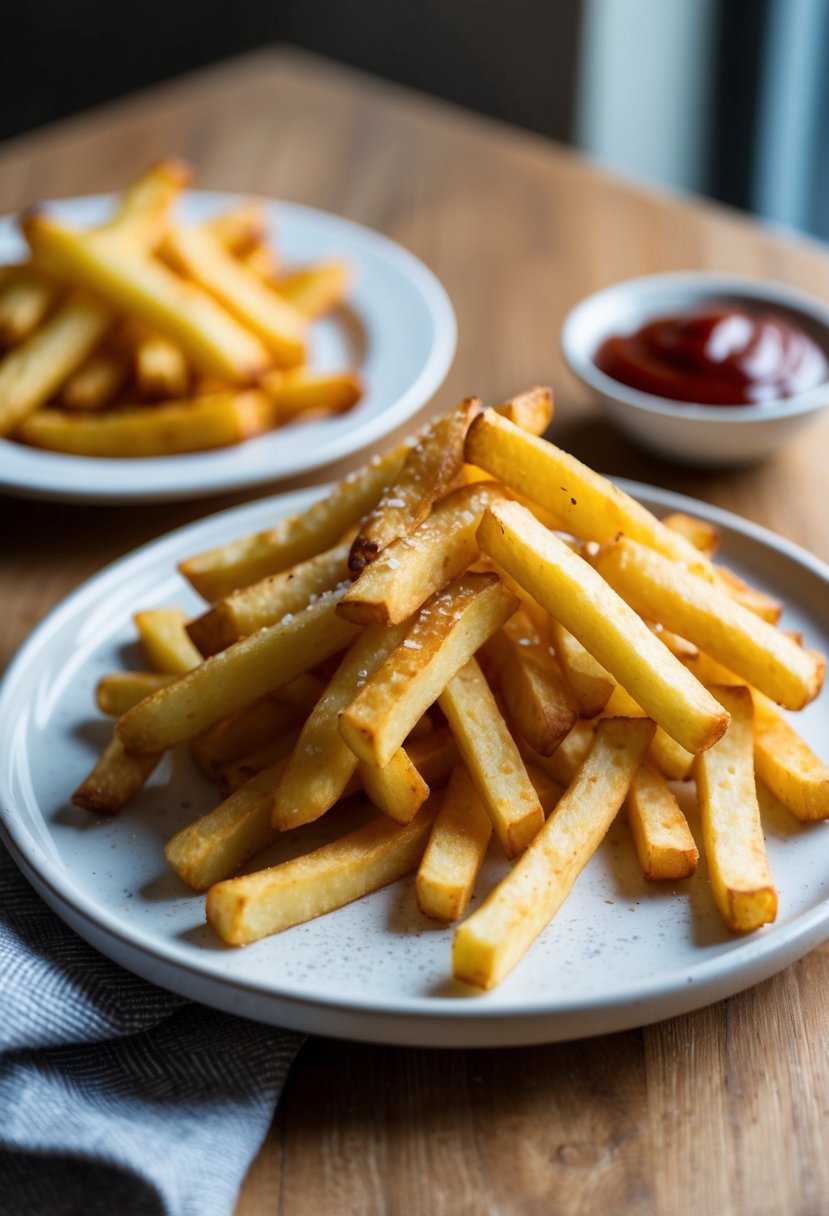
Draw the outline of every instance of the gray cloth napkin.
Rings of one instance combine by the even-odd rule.
[[[232,1212],[244,1175],[265,1137],[290,1065],[302,1041],[300,1037],[189,1003],[122,970],[73,934],[35,894],[0,844],[0,1216],[222,1216]]]

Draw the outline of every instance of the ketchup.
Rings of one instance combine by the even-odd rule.
[[[790,397],[823,384],[829,377],[829,364],[825,353],[809,335],[792,320],[773,312],[755,313],[740,307],[715,309],[698,315],[668,316],[650,321],[629,336],[612,336],[604,341],[594,359],[599,369],[623,384],[661,397],[689,403],[742,406]]]

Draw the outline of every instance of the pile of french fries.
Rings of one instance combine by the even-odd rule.
[[[175,607],[146,611],[135,617],[150,671],[105,676],[97,691],[99,707],[118,719],[107,751],[74,795],[75,803],[99,813],[115,814],[138,792],[165,750],[187,742],[201,770],[220,787],[218,806],[178,832],[166,846],[166,858],[185,884],[206,894],[206,918],[225,944],[246,944],[345,905],[412,871],[422,914],[457,926],[451,958],[456,979],[487,989],[503,980],[554,916],[622,807],[645,876],[672,882],[694,875],[699,850],[676,796],[676,782],[694,782],[713,898],[729,930],[747,933],[775,920],[778,899],[765,850],[756,783],[760,779],[799,821],[829,818],[829,772],[780,711],[803,708],[821,689],[825,660],[778,626],[781,604],[713,560],[718,533],[703,521],[680,514],[661,519],[543,436],[553,417],[552,395],[539,387],[490,410],[470,398],[330,491],[299,515],[184,561],[179,570],[210,605],[191,621]],[[367,822],[284,863],[250,871],[250,859],[277,839],[354,803],[375,808]],[[512,862],[504,878],[466,915],[490,846]]]
[[[192,175],[187,165],[168,159],[152,167],[122,193],[107,224],[81,232],[36,208],[22,215],[19,222],[30,249],[28,262],[0,268],[0,436],[57,452],[98,457],[151,457],[206,450],[238,443],[290,422],[339,414],[355,405],[363,391],[358,371],[320,372],[309,367],[309,331],[314,321],[344,302],[351,273],[341,259],[292,269],[280,266],[261,202],[249,200],[202,223],[186,223],[175,215],[175,204]]]

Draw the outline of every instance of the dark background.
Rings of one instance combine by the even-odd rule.
[[[231,0],[144,0],[133,6],[105,0],[6,0],[0,66],[0,140],[164,79],[259,46],[287,41],[563,141],[572,141],[581,11],[581,0]],[[709,132],[706,192],[725,201],[746,206],[760,53],[767,17],[768,0],[728,0],[718,5],[709,56],[712,124]]]

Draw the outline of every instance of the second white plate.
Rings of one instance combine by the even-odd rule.
[[[456,323],[449,297],[430,269],[400,245],[360,224],[305,206],[266,200],[268,219],[286,265],[344,256],[354,265],[355,281],[346,306],[311,327],[311,365],[320,368],[358,367],[366,380],[366,394],[354,409],[339,417],[285,427],[244,444],[208,452],[147,459],[92,459],[42,451],[0,439],[0,491],[24,496],[86,502],[162,501],[222,493],[268,484],[315,470],[367,447],[402,424],[430,400],[448,373],[456,346]],[[56,214],[82,228],[102,222],[111,211],[111,197],[91,196],[49,204]],[[182,217],[198,221],[239,201],[237,195],[191,190],[182,197]],[[0,264],[20,259],[26,249],[11,217],[0,219]]]
[[[507,1046],[615,1031],[689,1011],[760,981],[792,962],[829,936],[829,824],[799,825],[778,807],[764,819],[770,860],[781,900],[778,921],[751,936],[737,938],[726,931],[712,902],[704,868],[691,880],[671,886],[644,881],[622,821],[613,828],[552,924],[501,987],[488,994],[474,992],[451,981],[451,932],[419,916],[411,880],[405,880],[332,914],[241,950],[223,947],[204,923],[204,899],[187,891],[163,861],[163,844],[176,830],[216,803],[215,791],[197,774],[184,749],[168,757],[130,808],[110,822],[69,806],[69,795],[94,762],[112,729],[93,709],[93,688],[103,673],[139,663],[131,615],[137,608],[170,602],[198,612],[198,600],[174,570],[180,558],[262,527],[306,504],[318,491],[288,495],[231,510],[175,532],[119,561],[77,590],[37,628],[9,670],[0,692],[0,829],[22,869],[51,906],[80,934],[122,965],[186,996],[251,1018],[332,1036],[426,1046]],[[829,652],[829,569],[782,539],[718,510],[666,492],[628,483],[624,486],[654,511],[687,510],[715,522],[723,532],[723,560],[761,587],[786,597],[785,626],[803,632],[806,644]],[[826,693],[797,718],[798,729],[824,757],[829,729]],[[504,867],[494,848],[479,883],[487,891]],[[273,858],[292,843],[287,833]]]

